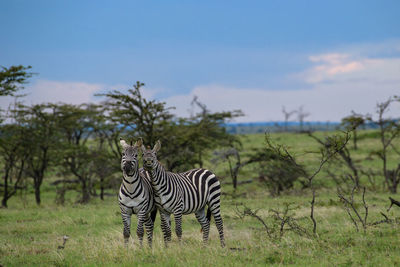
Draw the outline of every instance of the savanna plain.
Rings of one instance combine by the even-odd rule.
[[[136,217],[132,221],[132,237],[126,248],[123,241],[121,217],[117,199],[117,190],[109,192],[105,200],[95,199],[86,205],[76,204],[77,192],[67,192],[65,205],[57,205],[54,200],[56,196],[50,179],[44,182],[41,206],[35,204],[33,191],[23,192],[10,199],[8,208],[0,209],[0,265],[5,266],[277,266],[283,265],[305,266],[400,266],[400,207],[394,206],[387,212],[390,204],[389,197],[399,199],[398,194],[390,193],[385,189],[383,175],[377,175],[369,179],[362,177],[361,184],[365,189],[365,205],[362,200],[362,189],[354,190],[353,205],[364,221],[366,205],[369,209],[364,228],[350,206],[349,210],[356,222],[351,219],[345,205],[338,196],[337,185],[328,175],[328,171],[339,174],[346,166],[325,164],[314,180],[315,194],[314,215],[316,222],[316,234],[313,233],[313,224],[310,218],[312,192],[297,181],[291,189],[272,196],[265,183],[261,181],[251,165],[244,167],[239,174],[239,185],[234,192],[227,163],[215,165],[210,159],[204,167],[211,169],[218,175],[222,185],[221,208],[224,224],[226,247],[221,249],[215,224],[212,219],[209,245],[203,246],[200,227],[194,215],[186,215],[183,219],[183,240],[179,244],[174,232],[169,248],[165,248],[160,227],[160,215],[157,215],[152,249],[148,247],[145,239],[143,249],[139,246],[136,234]],[[271,140],[284,145],[309,172],[313,173],[319,165],[319,144],[306,134],[292,133],[272,133]],[[380,148],[378,133],[373,130],[359,131],[358,149],[354,150],[350,139],[348,146],[357,165],[377,171],[381,170],[381,161],[370,152]],[[241,136],[244,152],[265,147],[265,134],[250,134]],[[388,166],[394,168],[400,161],[399,155],[391,151],[388,155]],[[316,135],[322,138],[333,132],[317,132]],[[65,246],[61,248],[64,236],[68,236]],[[400,141],[395,139],[394,146],[400,148]]]

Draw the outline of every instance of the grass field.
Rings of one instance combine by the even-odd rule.
[[[309,235],[300,235],[293,231],[285,230],[282,238],[270,238],[260,222],[255,218],[247,216],[242,218],[236,211],[245,205],[253,210],[258,210],[257,214],[272,228],[278,230],[280,226],[273,219],[270,209],[282,210],[287,202],[297,207],[292,213],[301,227],[312,233],[312,224],[309,218],[311,193],[297,189],[274,198],[269,195],[267,188],[256,181],[240,186],[237,193],[241,197],[233,198],[224,194],[222,198],[222,207],[227,247],[220,248],[216,227],[212,221],[210,245],[205,247],[202,245],[200,227],[193,215],[184,216],[183,225],[183,242],[179,244],[174,233],[170,248],[164,248],[158,215],[156,223],[153,249],[139,247],[135,231],[135,218],[132,225],[133,240],[126,249],[123,240],[121,219],[116,197],[109,197],[104,201],[95,198],[89,205],[73,204],[76,197],[70,192],[66,206],[58,206],[54,204],[55,194],[48,185],[42,197],[43,203],[41,207],[36,207],[33,194],[15,196],[9,200],[9,209],[0,209],[0,264],[4,266],[255,266],[278,265],[311,266],[393,266],[400,265],[400,222],[384,223],[375,226],[369,225],[365,232],[361,230],[357,232],[337,196],[336,191],[323,172],[315,178],[319,185],[315,207],[315,215],[317,222],[317,236]],[[302,163],[307,165],[311,171],[316,164],[318,154],[304,153],[318,150],[314,141],[304,135],[286,134],[273,134],[272,138],[278,142],[287,145]],[[383,219],[379,212],[383,212],[393,219],[400,217],[400,208],[394,207],[386,213],[389,204],[388,197],[400,198],[395,195],[390,195],[380,188],[373,191],[367,186],[366,201],[369,208],[368,222],[372,223]],[[380,168],[378,160],[365,161],[369,153],[379,147],[379,140],[370,132],[363,132],[359,145],[360,149],[353,152],[356,159],[360,160],[359,164],[374,168]],[[248,150],[262,146],[264,135],[243,136],[244,148]],[[229,179],[225,174],[224,166],[211,166],[223,175],[223,192],[232,193],[231,185],[227,184]],[[241,179],[253,178],[250,166],[241,173]],[[390,154],[390,166],[394,166],[398,160],[395,154]],[[64,249],[57,249],[62,244],[64,235],[70,236]],[[357,207],[363,215],[363,206],[358,203]],[[361,203],[360,194],[357,194],[356,202]]]

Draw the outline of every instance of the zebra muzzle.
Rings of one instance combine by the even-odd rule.
[[[133,171],[133,167],[132,164],[126,164],[123,166],[123,170],[127,173],[131,173]]]

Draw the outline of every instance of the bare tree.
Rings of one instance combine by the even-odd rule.
[[[248,165],[255,163],[259,163],[267,161],[271,158],[267,151],[263,149],[257,149],[251,153],[244,156],[247,158],[245,161],[241,161],[241,155],[240,148],[236,148],[232,146],[230,148],[214,151],[212,160],[215,164],[221,162],[228,162],[229,171],[234,189],[235,191],[239,183],[238,180],[238,175],[241,168]],[[243,183],[252,182],[248,180],[246,181],[240,181]]]
[[[284,115],[285,120],[284,129],[287,133],[288,129],[288,122],[291,116],[297,112],[296,110],[288,111],[286,110],[285,106],[282,106],[282,112]]]
[[[224,161],[228,162],[229,170],[234,190],[236,190],[237,186],[237,179],[239,171],[242,166],[240,155],[238,150],[237,149],[232,147],[232,148],[216,151],[213,152],[214,156],[212,160],[214,163],[218,163],[220,161]]]
[[[307,177],[306,186],[312,190],[313,196],[311,202],[310,214],[310,218],[313,224],[313,233],[316,234],[317,227],[317,223],[314,216],[315,196],[315,188],[313,184],[313,180],[316,176],[322,169],[323,166],[333,158],[336,154],[341,152],[346,146],[350,138],[349,132],[344,132],[344,135],[335,135],[326,137],[325,141],[320,151],[320,160],[319,165],[315,171],[311,175],[307,175],[307,173],[301,168],[303,175]],[[268,147],[274,151],[280,157],[284,158],[293,165],[301,167],[296,161],[295,157],[291,155],[285,147],[281,145],[273,145],[271,141],[267,134],[266,140]]]
[[[395,205],[399,207],[400,207],[400,201],[398,201],[394,199],[391,197],[389,197],[389,199],[391,202],[390,206],[387,211],[389,212],[392,206]]]
[[[243,205],[243,210],[240,210],[238,206],[236,206],[236,214],[242,219],[247,216],[252,217],[258,220],[263,226],[269,238],[274,241],[278,241],[283,237],[285,232],[291,231],[301,236],[311,238],[312,236],[307,230],[307,229],[301,226],[298,221],[304,218],[299,218],[295,217],[295,211],[300,207],[291,205],[294,203],[283,203],[283,209],[269,209],[270,216],[264,219],[257,214],[258,210],[252,210],[246,206]],[[268,226],[267,219],[270,221]]]
[[[343,203],[346,211],[353,223],[357,231],[359,231],[358,223],[357,222],[361,223],[364,231],[365,233],[367,226],[368,210],[368,206],[366,203],[365,198],[365,194],[366,190],[364,186],[363,188],[362,195],[362,201],[364,210],[364,214],[362,217],[362,213],[357,209],[358,204],[355,201],[354,196],[357,188],[358,187],[354,186],[349,196],[345,196],[345,195],[342,191],[338,190],[338,196],[339,198]]]
[[[387,155],[391,146],[397,154],[398,150],[392,145],[393,140],[400,135],[400,121],[384,117],[386,113],[389,109],[390,104],[396,101],[400,101],[399,97],[390,98],[382,103],[377,103],[377,112],[378,118],[376,122],[371,118],[368,119],[375,123],[379,126],[381,146],[381,150],[374,152],[382,161],[382,167],[386,185],[391,193],[397,193],[397,188],[400,182],[400,164],[398,164],[396,168],[392,170],[388,170]]]
[[[345,132],[343,136],[334,135],[334,136],[327,137],[322,149],[320,151],[321,156],[320,158],[320,162],[318,167],[313,174],[308,177],[308,186],[312,189],[313,195],[311,203],[310,201],[311,206],[310,210],[310,218],[313,223],[313,233],[316,234],[317,225],[316,221],[314,217],[315,195],[315,189],[313,185],[313,180],[317,174],[321,171],[323,166],[338,153],[340,153],[345,149],[348,142],[350,138],[349,132]]]
[[[341,158],[343,163],[351,170],[351,174],[350,175],[351,177],[355,182],[357,189],[360,185],[359,168],[356,166],[349,150],[345,145],[343,148],[337,151],[337,153]],[[329,146],[331,146],[331,142],[329,138],[324,141],[320,138],[315,135],[311,132],[308,132],[308,135],[319,143],[321,146],[329,149]],[[349,132],[347,132],[347,137],[345,137],[349,140],[350,136]],[[333,175],[332,174],[333,178],[336,175],[332,173]],[[349,129],[348,131],[353,131],[354,130]]]
[[[304,129],[303,130],[304,119],[310,115],[310,113],[303,110],[303,106],[300,106],[297,111],[297,114],[300,126],[300,131],[301,133]]]

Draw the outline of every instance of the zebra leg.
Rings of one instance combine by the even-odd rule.
[[[124,227],[123,229],[123,233],[125,245],[126,247],[128,244],[130,235],[131,217],[132,213],[128,210],[121,207],[121,214]]]
[[[144,229],[143,224],[146,219],[146,215],[144,214],[138,214],[138,219],[137,230],[137,234],[139,241],[140,247],[144,246],[143,245],[143,243]]]
[[[153,235],[154,223],[150,216],[150,214],[147,214],[147,216],[145,222],[146,233],[147,233],[148,244],[151,249],[152,246],[152,239]]]
[[[160,211],[161,219],[161,226],[164,238],[165,246],[167,247],[169,242],[171,242],[171,224],[170,215],[166,213],[164,213]]]
[[[205,210],[203,207],[202,209],[196,212],[195,214],[196,218],[201,225],[203,234],[203,243],[206,244],[208,243],[209,232],[210,228],[210,223],[205,214]]]
[[[175,231],[178,238],[178,241],[181,242],[182,234],[182,213],[180,212],[175,214],[174,213],[175,223]]]
[[[215,202],[214,202],[210,209],[215,221],[219,234],[221,246],[224,247],[225,245],[224,234],[223,227],[223,223],[222,218],[220,212],[220,203],[219,199]]]

